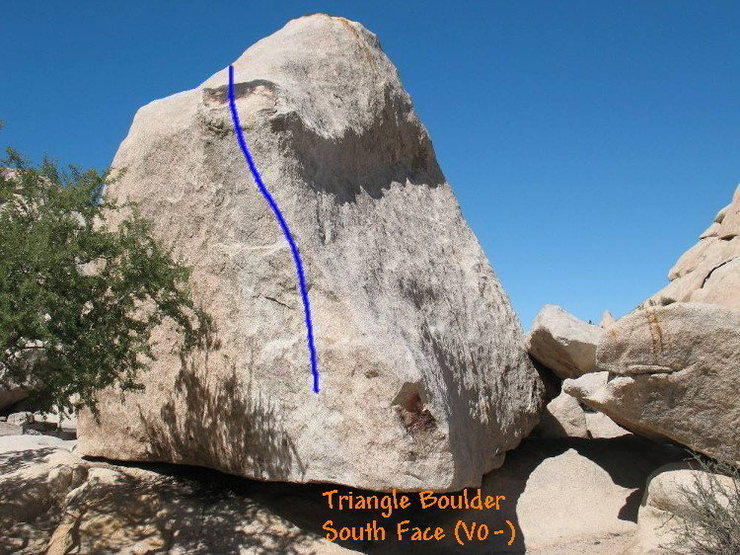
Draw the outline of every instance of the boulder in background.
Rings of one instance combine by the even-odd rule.
[[[536,317],[527,338],[527,349],[532,356],[562,379],[577,377],[596,370],[596,348],[603,331],[598,327],[582,321],[568,313],[560,307],[546,304]]]

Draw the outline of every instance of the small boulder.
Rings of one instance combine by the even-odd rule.
[[[531,355],[561,378],[573,378],[596,370],[596,347],[603,332],[599,327],[584,322],[557,306],[551,305],[546,305],[537,316],[527,338],[527,348]]]
[[[540,423],[533,431],[533,435],[544,438],[554,439],[568,437],[589,438],[586,422],[586,416],[583,409],[577,400],[566,393],[562,393],[548,403],[541,417]]]
[[[564,392],[583,402],[583,399],[593,394],[607,384],[609,373],[605,371],[586,374],[576,379],[566,379],[563,383],[562,387]],[[599,412],[590,412],[586,411],[584,415],[588,437],[595,439],[607,439],[627,435],[631,433],[617,424],[610,418],[604,414]]]
[[[631,435],[631,432],[621,427],[605,414],[598,412],[586,412],[584,413],[588,435],[591,439],[610,439],[624,436]]]
[[[595,372],[585,374],[577,378],[571,378],[563,380],[562,388],[564,392],[578,399],[582,399],[592,394],[602,387],[606,385],[609,373],[605,371]]]
[[[0,422],[0,436],[6,436],[19,435],[23,433],[23,429],[19,426],[5,422]]]
[[[486,477],[483,484],[484,490],[507,496],[501,511],[470,512],[453,518],[487,519],[491,530],[506,518],[517,524],[518,532],[513,545],[509,547],[493,544],[496,548],[489,551],[470,546],[470,553],[490,552],[541,553],[621,553],[629,543],[635,530],[641,489],[650,473],[657,467],[676,460],[676,449],[656,445],[641,438],[631,436],[598,443],[582,439],[539,440],[530,439],[508,456],[504,466]],[[593,547],[602,544],[611,544],[608,549]],[[460,552],[449,549],[444,553]]]
[[[33,413],[26,411],[10,414],[7,418],[7,423],[13,425],[21,427],[33,421]]]

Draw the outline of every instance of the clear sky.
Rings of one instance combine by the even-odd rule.
[[[136,109],[149,101],[193,87],[237,58],[247,47],[294,17],[320,12],[358,20],[375,33],[398,69],[432,138],[440,164],[461,203],[463,211],[504,284],[526,328],[543,304],[559,304],[581,318],[598,321],[604,308],[622,316],[666,283],[666,272],[728,202],[740,177],[740,1],[492,1],[486,2],[396,1],[236,2],[214,1],[36,2],[4,0],[0,25],[0,118],[6,122],[0,145],[12,145],[37,161],[45,152],[64,163],[104,169],[127,132]]]

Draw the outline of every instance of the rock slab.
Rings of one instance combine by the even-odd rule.
[[[408,510],[394,510],[390,518],[381,518],[381,510],[338,512],[329,508],[322,495],[327,485],[256,482],[207,470],[168,465],[122,466],[82,459],[69,449],[72,443],[41,436],[0,437],[0,553],[165,553],[176,554],[245,553],[400,553],[476,555],[480,553],[622,553],[614,547],[628,545],[634,532],[641,489],[649,473],[682,455],[681,450],[671,450],[633,436],[606,441],[569,439],[554,441],[528,439],[506,459],[504,467],[487,475],[482,482],[482,494],[505,497],[499,510],[421,508],[417,499]],[[390,532],[387,541],[362,540],[331,543],[324,539],[326,520],[359,527],[376,518]],[[404,519],[422,527],[441,526],[449,532],[440,542],[398,541],[392,532]],[[452,531],[458,519],[487,525],[491,531],[506,529],[506,535],[490,534],[486,540],[458,544]],[[510,546],[510,529],[504,520],[509,520],[517,532]],[[351,490],[342,486],[331,486],[344,496]]]
[[[254,161],[291,229],[302,256],[311,300],[322,390],[313,394],[303,313],[290,249],[277,222],[252,180],[236,140],[229,109],[227,68],[218,72],[197,87],[141,107],[113,162],[114,168],[128,170],[106,193],[112,198],[138,202],[143,215],[154,221],[154,234],[193,267],[194,298],[211,312],[216,324],[218,348],[181,360],[175,349],[177,339],[167,327],[156,332],[158,360],[142,379],[147,391],[121,398],[113,391],[102,400],[100,422],[81,414],[78,432],[80,453],[126,460],[171,462],[210,467],[229,473],[265,480],[333,482],[377,490],[393,488],[451,490],[477,484],[536,423],[542,403],[542,384],[525,353],[520,325],[498,280],[461,211],[437,163],[429,136],[415,113],[396,70],[381,49],[377,38],[361,25],[341,18],[318,15],[298,19],[252,46],[234,63],[236,106]]]
[[[740,375],[740,312],[720,306],[700,303],[675,303],[662,307],[649,307],[636,311],[620,320],[606,331],[597,353],[598,366],[616,376],[594,392],[581,398],[585,403],[607,415],[624,428],[649,437],[670,439],[712,457],[729,461],[740,461],[740,405],[737,398],[737,386]]]
[[[641,491],[648,475],[657,468],[681,456],[680,450],[655,445],[651,442],[634,436],[608,440],[570,439],[546,440],[528,438],[508,456],[503,466],[485,477],[482,485],[484,494],[505,495],[506,499],[499,511],[447,511],[431,516],[420,514],[407,517],[424,525],[438,523],[449,528],[459,519],[487,524],[491,530],[501,529],[508,518],[516,528],[517,534],[512,545],[492,534],[487,542],[473,542],[460,547],[453,537],[446,538],[436,550],[427,545],[403,545],[404,553],[474,554],[487,553],[609,553],[598,548],[606,539],[619,537],[623,546],[629,545],[635,530]],[[571,549],[579,543],[591,543],[586,549]],[[610,553],[621,553],[621,548]]]
[[[539,437],[553,439],[568,437],[589,438],[585,412],[577,400],[567,393],[563,392],[547,404],[537,426],[532,432]]]

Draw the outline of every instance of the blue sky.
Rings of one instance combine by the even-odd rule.
[[[375,33],[398,69],[430,134],[443,169],[526,328],[543,304],[559,304],[581,318],[597,321],[605,308],[621,316],[665,284],[667,270],[709,224],[716,211],[729,202],[740,175],[740,2],[627,1],[385,2],[34,2],[5,0],[0,25],[1,72],[0,117],[7,126],[0,134],[0,146],[11,145],[37,160],[45,153],[65,163],[105,169],[126,133],[137,108],[150,101],[194,86],[238,57],[249,45],[298,16],[319,12],[358,20]]]

